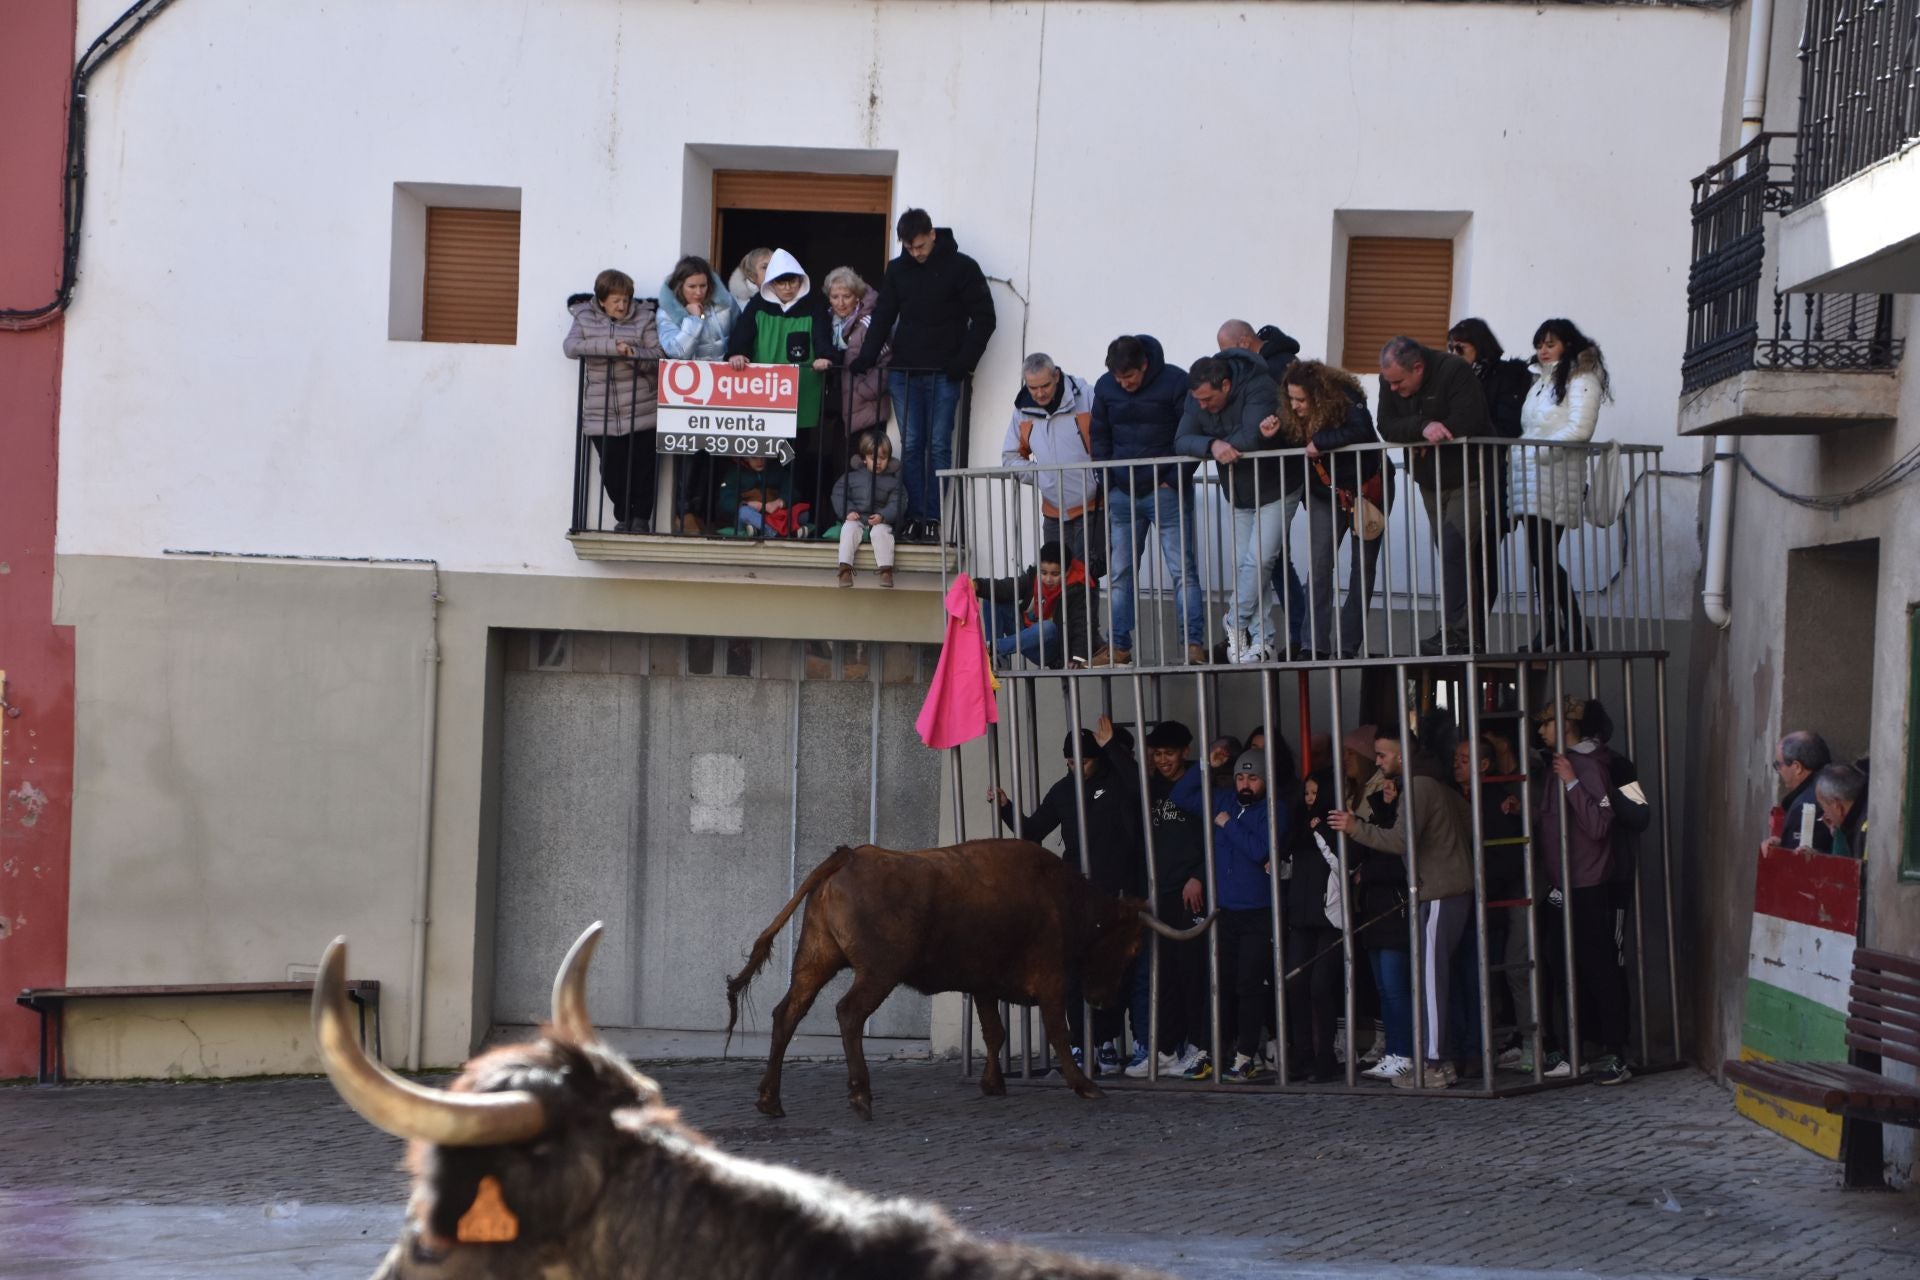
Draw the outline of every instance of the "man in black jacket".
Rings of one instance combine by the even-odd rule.
[[[884,346],[891,348],[890,396],[901,425],[902,460],[909,497],[908,539],[927,540],[937,534],[941,512],[937,472],[952,465],[955,418],[963,384],[971,376],[996,325],[995,309],[984,275],[975,260],[959,251],[951,229],[934,227],[926,211],[911,207],[899,217],[896,228],[903,250],[887,267],[869,331],[880,339],[866,343],[848,371],[856,375],[872,369]]]
[[[1813,849],[1822,853],[1831,852],[1831,833],[1820,821],[1815,792],[1815,776],[1831,762],[1830,748],[1819,734],[1806,730],[1789,732],[1777,743],[1772,765],[1779,782],[1789,790],[1780,803],[1786,814],[1785,827],[1779,843],[1784,848],[1800,848],[1804,821],[1803,810],[1812,810]]]
[[[1062,745],[1068,773],[1050,788],[1030,816],[1018,816],[1004,790],[994,792],[1000,820],[1020,838],[1038,843],[1057,830],[1061,833],[1065,862],[1083,869],[1095,888],[1114,896],[1145,897],[1146,884],[1135,761],[1109,719],[1102,715],[1098,730],[1068,731]],[[1095,1010],[1094,1037],[1104,1047],[1121,1033],[1122,1011]],[[1081,997],[1077,976],[1068,994],[1067,1013],[1073,1044],[1081,1043]],[[1144,1042],[1146,1035],[1146,1011],[1143,998],[1136,1005],[1137,1038]],[[1105,1069],[1118,1070],[1121,1064],[1115,1056],[1102,1064]],[[1084,852],[1078,815],[1085,808]],[[1120,989],[1130,993],[1134,987],[1129,979]],[[1073,770],[1078,751],[1079,775]]]
[[[1452,447],[1411,449],[1411,464],[1441,559],[1443,612],[1440,630],[1421,642],[1422,653],[1466,653],[1470,644],[1470,618],[1477,616],[1482,643],[1488,605],[1488,568],[1495,558],[1485,536],[1489,506],[1494,500],[1491,480],[1482,476],[1476,448]],[[1453,441],[1490,438],[1494,433],[1483,388],[1470,365],[1459,357],[1430,349],[1402,335],[1387,342],[1380,356],[1381,382],[1376,422],[1381,438],[1391,443],[1441,446]]]

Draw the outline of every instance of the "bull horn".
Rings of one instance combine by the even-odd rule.
[[[581,1046],[594,1043],[599,1037],[588,1015],[585,994],[586,973],[603,930],[603,922],[596,921],[583,932],[569,950],[556,976],[552,990],[551,1019],[554,1028],[561,1038]]]
[[[1217,909],[1200,922],[1184,930],[1176,929],[1160,920],[1150,912],[1141,910],[1138,914],[1143,924],[1162,937],[1174,941],[1186,941],[1196,938],[1206,931],[1213,923],[1218,914]]]
[[[472,1147],[522,1143],[535,1137],[547,1127],[543,1106],[533,1094],[523,1090],[462,1094],[426,1087],[400,1077],[366,1054],[354,1031],[345,990],[346,938],[338,937],[327,947],[315,981],[312,1013],[318,1047],[325,1070],[342,1099],[366,1121],[393,1135],[447,1146]]]

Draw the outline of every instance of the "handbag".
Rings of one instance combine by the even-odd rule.
[[[1323,912],[1334,929],[1345,929],[1345,913],[1342,878],[1339,869],[1338,858],[1329,847],[1320,831],[1314,830],[1313,840],[1330,871],[1326,884],[1323,900]]]
[[[1384,499],[1384,482],[1382,474],[1377,472],[1362,484],[1358,492],[1334,486],[1324,465],[1316,460],[1313,465],[1320,481],[1333,491],[1341,510],[1353,512],[1356,533],[1365,541],[1377,540],[1386,529],[1386,517],[1382,506]]]
[[[1610,441],[1604,448],[1589,457],[1586,489],[1583,502],[1583,517],[1587,523],[1600,527],[1610,527],[1620,519],[1629,498],[1629,487],[1624,479],[1619,443]]]

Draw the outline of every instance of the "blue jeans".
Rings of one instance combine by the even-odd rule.
[[[1274,601],[1269,580],[1277,576],[1276,560],[1280,555],[1286,530],[1299,506],[1298,496],[1289,496],[1252,508],[1232,508],[1234,549],[1236,560],[1235,587],[1227,618],[1230,629],[1249,633],[1253,647],[1273,644],[1271,613]],[[1292,615],[1296,622],[1304,616],[1304,611]]]
[[[900,426],[903,477],[908,495],[908,519],[917,522],[938,522],[941,516],[938,471],[951,468],[956,412],[963,381],[935,372],[892,371],[889,375],[889,394]]]
[[[1367,955],[1380,997],[1388,1053],[1411,1059],[1413,1051],[1412,1017],[1413,1009],[1410,955],[1407,951],[1367,948]]]
[[[1174,583],[1186,644],[1202,644],[1205,640],[1205,625],[1192,529],[1194,512],[1192,492],[1158,484],[1149,494],[1110,493],[1108,497],[1111,555],[1109,569],[1113,616],[1112,647],[1131,651],[1137,610],[1134,570],[1148,542],[1149,526],[1158,534],[1160,564]]]
[[[993,607],[994,649],[996,656],[1003,657],[1018,652],[1037,665],[1064,665],[1058,623],[1051,619],[1028,626],[1021,626],[1018,610],[1005,605],[997,605]]]

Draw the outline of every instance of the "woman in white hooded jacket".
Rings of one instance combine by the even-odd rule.
[[[1535,333],[1535,380],[1521,410],[1522,437],[1514,449],[1509,475],[1510,510],[1525,532],[1534,595],[1541,629],[1534,647],[1568,649],[1582,646],[1584,630],[1570,581],[1559,561],[1559,545],[1566,531],[1581,524],[1588,462],[1584,451],[1541,446],[1586,443],[1594,436],[1601,402],[1610,398],[1610,382],[1600,348],[1570,320],[1557,318],[1544,321]]]

